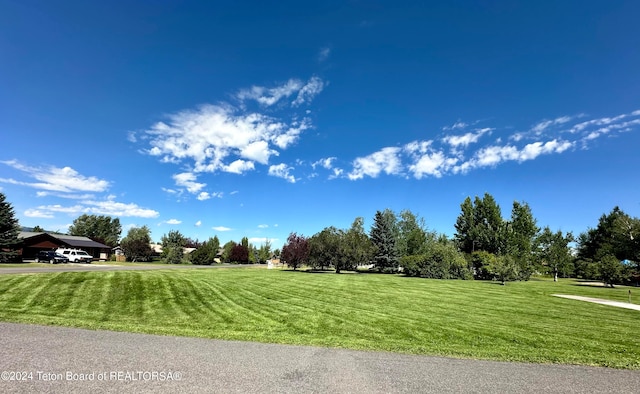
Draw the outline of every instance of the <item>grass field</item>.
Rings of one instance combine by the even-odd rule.
[[[364,274],[330,274],[238,268],[233,269],[42,273],[0,276],[0,320],[172,335],[337,347],[471,358],[549,363],[563,363],[640,369],[640,312],[595,304],[551,297],[553,293],[583,295],[622,301],[627,301],[628,288],[609,289],[579,285],[574,281],[565,280],[558,283],[546,280],[510,283],[505,286],[489,282],[430,280],[388,275]]]

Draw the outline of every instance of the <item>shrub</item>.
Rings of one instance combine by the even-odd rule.
[[[409,276],[415,276],[438,279],[472,279],[473,277],[466,261],[461,253],[459,252],[450,244],[434,243],[421,255],[406,256],[401,259],[401,263],[404,273]]]

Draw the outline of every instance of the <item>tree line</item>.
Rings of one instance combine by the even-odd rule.
[[[273,257],[280,257],[290,268],[297,269],[303,265],[320,270],[332,269],[338,272],[366,267],[379,272],[393,273],[400,272],[410,276],[447,279],[528,280],[534,273],[554,276],[601,280],[610,285],[617,283],[638,283],[640,279],[640,219],[630,216],[618,207],[600,217],[596,226],[575,236],[570,232],[539,227],[530,207],[526,202],[513,201],[509,218],[504,218],[500,207],[490,193],[481,196],[466,197],[460,205],[460,213],[455,222],[455,235],[451,238],[427,228],[425,220],[408,209],[397,213],[387,209],[375,212],[371,229],[366,232],[363,217],[356,218],[348,229],[340,229],[330,226],[309,237],[292,232],[281,250],[273,250],[268,241],[257,247],[249,243],[247,237],[221,245],[217,235],[202,242],[188,238],[175,229],[162,236],[163,253],[160,257],[167,263],[211,264],[215,262],[228,263],[263,263]],[[154,253],[151,247],[150,229],[146,226],[129,229],[127,235],[120,239],[122,229],[119,219],[107,216],[84,214],[74,220],[69,229],[69,235],[85,236],[112,247],[120,245],[128,261],[149,261]],[[4,194],[0,193],[0,263],[16,259],[19,227],[13,209]],[[191,254],[185,256],[183,248],[196,248]]]
[[[406,275],[442,279],[477,279],[506,281],[527,280],[534,274],[551,275],[557,281],[559,276],[601,280],[612,287],[616,283],[638,283],[640,268],[640,219],[627,215],[618,207],[601,217],[597,225],[576,237],[570,232],[539,227],[530,207],[526,202],[513,201],[509,218],[504,218],[500,207],[491,194],[486,193],[481,197],[467,197],[460,205],[461,210],[455,224],[455,233],[452,239],[427,228],[424,219],[406,209],[397,214],[388,209],[376,212],[370,232],[365,231],[363,218],[356,218],[349,229],[326,228],[308,238],[292,232],[282,250],[282,260],[295,270],[305,264],[313,269],[334,269],[338,273],[363,267],[381,272],[391,273],[402,272]]]

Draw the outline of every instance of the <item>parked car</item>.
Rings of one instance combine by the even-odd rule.
[[[94,258],[85,251],[80,249],[58,248],[56,252],[68,258],[69,262],[74,262],[91,263]]]
[[[42,262],[46,263],[47,262],[51,264],[60,263],[68,263],[70,259],[54,251],[39,251],[36,257],[36,262]]]

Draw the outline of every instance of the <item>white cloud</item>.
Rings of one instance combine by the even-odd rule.
[[[267,88],[260,86],[253,86],[249,89],[241,90],[236,96],[239,100],[243,101],[248,99],[252,99],[265,106],[270,106],[275,104],[282,99],[290,96],[295,93],[299,92],[303,85],[302,81],[295,79],[291,79],[282,85],[274,88]]]
[[[254,169],[254,162],[267,165],[271,157],[279,154],[279,150],[286,149],[299,139],[301,133],[311,127],[311,121],[306,117],[300,118],[294,114],[289,122],[260,112],[250,112],[243,108],[236,108],[225,103],[217,105],[205,105],[193,110],[187,110],[169,115],[167,122],[158,122],[144,132],[146,136],[145,141],[150,145],[144,152],[150,155],[159,157],[162,162],[175,163],[185,163],[192,167],[191,173],[225,171],[239,174]],[[295,91],[296,83],[291,83],[272,91],[271,98],[285,96],[291,91],[297,93],[296,100],[308,101],[321,90],[316,87],[324,84],[314,77],[305,85],[300,84],[299,89]],[[256,94],[245,92],[239,96],[245,99],[256,96],[261,90],[256,88],[251,90]]]
[[[24,213],[25,217],[38,218],[54,218],[54,216],[52,213],[43,211],[36,209],[27,209]]]
[[[182,223],[183,222],[177,219],[170,219],[164,222],[165,223],[171,225],[177,225]]]
[[[211,228],[213,229],[213,230],[222,232],[231,231],[232,229],[227,227],[221,226],[216,226]]]
[[[203,183],[194,182],[197,180],[197,176],[193,173],[189,172],[183,172],[185,173],[174,174],[173,178],[175,181],[177,186],[185,187],[189,193],[195,194],[199,192],[203,188],[207,185]]]
[[[267,228],[270,227],[266,224],[261,224],[256,227],[261,228],[265,229],[263,228]]]
[[[255,168],[254,163],[250,161],[247,161],[239,159],[230,164],[222,167],[222,170],[230,173],[241,174],[247,171],[254,170]]]
[[[486,147],[478,151],[471,160],[462,164],[454,169],[453,173],[464,172],[474,168],[489,167],[494,167],[502,162],[511,161],[522,162],[535,159],[539,156],[544,154],[561,153],[573,147],[575,143],[567,141],[554,139],[546,142],[537,142],[526,145],[520,149],[511,145]]]
[[[29,210],[31,214],[38,213],[51,216],[55,213],[63,213],[76,216],[82,214],[89,214],[104,215],[122,217],[131,217],[154,218],[158,217],[159,213],[154,210],[141,207],[133,203],[122,203],[110,199],[106,200],[86,200],[82,201],[78,204],[71,206],[63,206],[59,204],[38,206],[37,208]]]
[[[193,225],[196,227],[200,227],[202,224],[201,220],[199,220]]]
[[[371,154],[367,156],[356,158],[353,162],[353,169],[348,175],[348,179],[353,180],[362,179],[365,175],[370,177],[375,178],[382,172],[391,175],[396,175],[400,173],[402,169],[401,161],[399,156],[400,152],[400,148],[396,147],[386,147],[377,152]]]
[[[241,149],[240,154],[243,157],[257,162],[263,164],[267,164],[269,160],[270,156],[280,154],[276,151],[268,148],[268,141],[255,141]]]
[[[409,166],[409,171],[411,171],[416,179],[420,179],[427,174],[439,178],[447,171],[455,165],[458,160],[457,158],[448,158],[440,151],[437,152],[427,153],[419,157],[415,163]]]
[[[317,161],[311,164],[313,169],[316,169],[317,166],[319,166],[329,170],[333,168],[333,162],[338,158],[334,157],[327,157],[329,158],[324,158]]]
[[[466,123],[461,121],[458,121],[453,124],[453,125],[450,126],[446,126],[442,128],[444,131],[455,130],[460,130],[465,128],[468,126],[470,126]]]
[[[299,90],[297,98],[292,102],[292,106],[296,107],[306,103],[308,104],[315,96],[322,92],[325,84],[319,77],[314,76]]]
[[[457,136],[445,136],[442,140],[446,143],[450,145],[455,148],[462,146],[462,147],[466,147],[471,144],[477,142],[484,134],[489,133],[494,129],[491,128],[482,128],[484,129],[479,129],[474,132],[470,132],[463,135]]]
[[[290,167],[289,168],[286,164],[282,163],[281,164],[275,165],[270,166],[269,169],[268,174],[272,176],[279,177],[284,179],[291,183],[295,183],[296,181],[295,177],[288,172],[294,168]]]
[[[210,193],[206,192],[202,192],[198,194],[197,199],[201,201],[204,201],[210,199],[211,197]]]
[[[248,239],[249,243],[254,244],[263,244],[267,242],[268,241],[272,243],[278,241],[278,238],[257,237],[256,237],[253,237]]]
[[[111,183],[93,176],[89,177],[80,174],[75,170],[70,167],[66,167],[60,168],[51,166],[43,168],[24,165],[15,160],[1,161],[0,162],[22,172],[28,176],[40,182],[28,182],[20,181],[10,178],[0,178],[1,182],[31,187],[42,190],[70,193],[78,191],[85,192],[102,192],[108,189]]]

